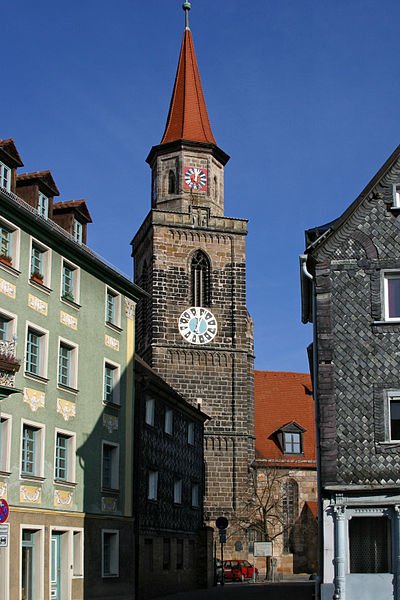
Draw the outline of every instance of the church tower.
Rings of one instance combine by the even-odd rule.
[[[253,391],[253,324],[246,307],[246,267],[245,248],[247,220],[224,217],[224,168],[230,157],[217,146],[211,129],[201,83],[189,22],[190,2],[184,2],[185,27],[173,92],[165,130],[160,144],[152,148],[147,159],[152,175],[152,208],[132,242],[136,283],[149,293],[149,297],[140,302],[137,312],[137,352],[150,366],[191,403],[200,407],[210,417],[205,434],[206,484],[205,517],[210,522],[220,515],[231,516],[239,506],[248,484],[248,468],[254,457]]]

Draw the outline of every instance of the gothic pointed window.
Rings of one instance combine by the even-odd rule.
[[[170,169],[168,176],[168,194],[175,194],[176,192],[176,182],[175,173],[171,170]]]
[[[191,265],[192,293],[192,302],[193,306],[208,306],[210,302],[210,263],[204,252],[198,250],[193,257]]]
[[[283,484],[282,497],[283,521],[284,528],[283,535],[283,550],[286,554],[292,552],[293,539],[293,527],[298,516],[298,483],[293,479],[289,479]]]

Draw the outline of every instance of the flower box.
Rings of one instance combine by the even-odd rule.
[[[44,280],[43,276],[40,272],[36,271],[34,271],[31,275],[31,280],[35,282],[43,285],[43,280]]]
[[[8,266],[12,266],[12,257],[7,255],[3,255],[5,254],[1,255],[0,256],[0,262]]]

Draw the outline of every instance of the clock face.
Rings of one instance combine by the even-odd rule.
[[[184,167],[184,189],[190,189],[200,191],[207,191],[207,170],[196,167],[189,167]]]
[[[180,316],[178,322],[179,331],[183,338],[190,343],[198,345],[206,344],[212,341],[217,332],[217,322],[215,317],[208,309],[200,307],[191,307],[184,311]]]

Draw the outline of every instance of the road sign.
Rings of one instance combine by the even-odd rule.
[[[0,525],[0,548],[6,548],[8,547],[9,533],[9,526],[10,525],[6,524],[4,525]]]
[[[0,499],[0,523],[3,523],[7,521],[9,514],[9,507],[7,501],[4,499]]]
[[[229,523],[227,518],[222,516],[216,519],[216,527],[219,529],[225,529],[227,528]]]
[[[266,557],[268,556],[272,556],[273,552],[272,551],[272,542],[254,542],[254,556],[262,556]]]

